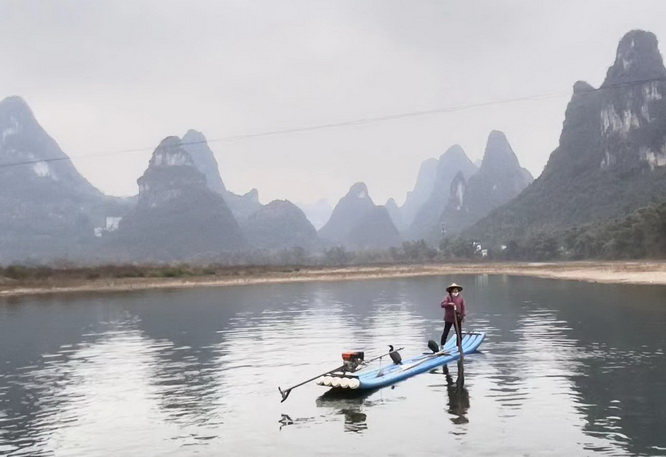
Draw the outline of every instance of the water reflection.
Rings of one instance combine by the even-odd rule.
[[[344,428],[346,432],[360,432],[368,428],[366,423],[367,415],[359,410],[351,409],[344,409],[340,411],[345,415],[345,420],[344,422],[345,426]]]
[[[121,326],[100,319],[94,326],[76,326],[81,323],[76,317],[70,320],[58,313],[62,311],[60,302],[47,300],[47,308],[40,309],[38,319],[27,321],[19,317],[28,333],[20,335],[15,334],[21,327],[3,327],[0,337],[3,341],[4,370],[0,374],[0,407],[3,412],[0,424],[0,441],[3,445],[3,450],[10,455],[32,456],[51,455],[53,451],[49,445],[50,438],[57,434],[65,434],[67,430],[79,425],[81,421],[81,409],[91,400],[76,389],[85,383],[84,374],[87,368],[84,354],[96,345],[104,344],[105,337],[98,333],[85,332],[93,327],[103,330],[109,339],[114,335],[122,334]],[[121,322],[127,320],[128,316],[121,312],[116,318]],[[83,316],[91,315],[90,310],[80,310]],[[74,335],[59,331],[63,329],[73,330]],[[34,333],[30,331],[30,326],[40,326]],[[56,325],[40,327],[45,321]],[[109,316],[92,313],[96,318]],[[9,340],[16,337],[18,342]]]
[[[344,432],[360,433],[368,429],[367,416],[365,411],[368,407],[372,407],[372,402],[368,402],[368,398],[378,390],[348,392],[344,391],[329,390],[324,394],[317,398],[316,403],[317,407],[333,410],[332,415],[340,415],[344,417]]]
[[[312,417],[308,417],[300,418],[300,417],[293,419],[287,414],[281,414],[281,418],[277,421],[280,423],[279,430],[282,430],[285,426],[302,425],[312,422],[315,419]]]
[[[455,424],[467,424],[469,420],[466,415],[470,407],[470,398],[468,390],[465,386],[464,363],[462,360],[457,360],[457,377],[455,382],[449,372],[448,365],[443,365],[443,372],[446,378],[448,401],[448,413],[452,415],[451,421]]]
[[[332,398],[310,383],[300,388],[282,405],[276,385],[290,385],[340,364],[340,352],[363,348],[369,356],[384,351],[388,344],[405,347],[405,357],[427,349],[424,343],[441,333],[440,295],[447,284],[461,278],[423,278],[358,282],[294,284],[113,295],[18,299],[0,305],[0,456],[74,456],[191,455],[204,449],[207,455],[276,455],[334,455],[342,446],[362,454],[405,455],[434,453],[446,445],[464,454],[537,454],[554,449],[571,455],[666,455],[666,385],[665,288],[614,286],[479,275],[465,279],[469,326],[488,333],[480,354],[465,358],[464,366],[416,376],[392,387],[352,398]],[[393,440],[396,428],[405,436],[417,437],[418,444]],[[470,391],[474,396],[474,412],[470,422]],[[438,398],[446,402],[444,422]],[[521,439],[507,441],[506,433]]]

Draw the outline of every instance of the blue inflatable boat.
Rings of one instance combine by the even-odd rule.
[[[417,374],[422,373],[456,360],[460,358],[460,354],[454,334],[446,343],[444,347],[438,350],[436,342],[430,341],[431,352],[424,353],[405,360],[391,347],[391,352],[375,357],[369,360],[364,360],[364,353],[360,351],[346,352],[342,354],[343,362],[342,366],[306,380],[286,389],[278,388],[284,403],[293,389],[316,380],[317,384],[328,387],[333,391],[343,392],[348,389],[359,391],[376,389],[381,387],[388,386]],[[461,347],[463,354],[475,353],[485,337],[485,332],[468,332],[463,334]],[[379,359],[379,366],[369,364]]]
[[[440,351],[424,353],[396,363],[390,359],[386,365],[363,368],[362,362],[357,371],[349,371],[342,368],[320,377],[316,380],[317,384],[337,390],[345,389],[360,390],[374,389],[390,385],[415,375],[431,370],[460,358],[460,354],[456,342],[455,334]],[[476,351],[485,338],[485,332],[469,332],[463,333],[462,346],[463,354],[468,354]]]

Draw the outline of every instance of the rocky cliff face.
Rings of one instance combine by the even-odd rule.
[[[105,210],[115,204],[114,199],[107,198],[80,175],[68,157],[38,123],[28,105],[20,97],[10,97],[0,101],[0,263],[20,261],[43,261],[57,259],[80,259],[94,240],[94,227],[103,220]]]
[[[374,204],[368,193],[367,186],[363,183],[355,183],[347,194],[339,202],[334,209],[330,219],[319,231],[319,235],[322,241],[332,245],[341,245],[355,250],[381,248],[400,245],[401,238],[385,207],[379,207]]]
[[[408,231],[408,238],[416,240],[424,238],[431,241],[434,233],[439,233],[439,222],[442,214],[445,209],[449,199],[452,180],[459,172],[467,179],[478,170],[459,145],[453,145],[439,158],[436,177],[430,196],[419,209]]]
[[[266,249],[270,250],[285,249],[300,247],[307,251],[318,248],[318,239],[316,229],[308,220],[303,211],[292,203],[286,200],[274,200],[260,209],[243,222],[241,226],[250,246],[255,249]]]
[[[183,148],[180,140],[176,137],[167,137],[160,144],[151,157],[148,167],[144,173],[137,181],[139,188],[137,208],[142,211],[167,205],[172,201],[180,199],[190,194],[204,190],[207,186],[205,175],[198,170],[189,153]]]
[[[666,70],[658,50],[656,37],[652,33],[636,30],[625,35],[619,43],[615,61],[608,71],[606,79],[600,88],[596,89],[584,82],[577,82],[574,86],[573,95],[567,109],[558,148],[553,151],[541,176],[513,201],[476,225],[473,232],[487,239],[499,240],[520,236],[530,230],[557,230],[581,223],[597,221],[617,216],[637,207],[664,198],[666,192]]]
[[[606,79],[599,89],[594,89],[586,82],[577,82],[574,86],[574,94],[568,107],[559,147],[551,156],[544,174],[561,173],[577,174],[600,170],[608,172],[650,171],[666,165],[665,131],[666,127],[666,73],[654,34],[642,31],[632,31],[623,37],[618,46],[615,63],[608,70]]]
[[[447,211],[456,212],[468,212],[469,210],[466,204],[467,185],[467,181],[461,171],[454,178],[451,183],[449,195],[449,201],[442,217],[444,218],[447,212]]]
[[[162,141],[152,155],[147,171],[137,180],[139,187],[137,207],[121,221],[117,232],[108,241],[127,257],[143,260],[159,260],[212,259],[224,252],[239,251],[247,247],[238,224],[222,197],[208,188],[205,175],[198,170],[192,158],[177,137],[169,137]]]
[[[666,78],[666,70],[664,66],[662,57],[658,49],[658,42],[656,36],[650,32],[639,30],[634,30],[627,33],[619,42],[614,63],[607,71],[607,75],[602,87],[608,87],[621,85],[638,86]],[[640,90],[650,90],[649,86]]]
[[[615,64],[608,69],[607,76],[598,93],[601,111],[599,117],[601,125],[601,156],[600,167],[611,168],[615,166],[626,169],[652,170],[666,165],[666,146],[664,142],[664,128],[666,124],[664,92],[666,85],[666,70],[659,52],[656,37],[650,32],[634,31],[626,35],[619,44]]]

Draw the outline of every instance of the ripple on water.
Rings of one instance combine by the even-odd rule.
[[[405,346],[404,357],[423,350],[428,339],[438,339],[442,325],[440,312],[441,278],[390,281],[193,291],[101,300],[92,319],[52,346],[0,365],[0,454],[19,456],[193,455],[199,451],[205,455],[340,455],[341,449],[363,455],[440,455],[442,447],[461,455],[542,455],[547,454],[666,455],[662,437],[648,425],[658,419],[663,399],[649,390],[659,386],[664,344],[663,338],[630,340],[607,331],[600,337],[581,324],[586,319],[561,304],[571,291],[557,283],[485,277],[477,283],[497,292],[490,305],[474,294],[484,292],[467,286],[470,313],[465,326],[488,332],[481,353],[465,358],[465,386],[454,384],[460,374],[453,364],[447,378],[441,369],[358,398],[326,399],[322,388],[309,384],[293,392],[288,402],[280,404],[276,385],[290,385],[339,364],[342,350],[364,349],[369,357],[385,352],[389,344]],[[645,388],[631,392],[634,381],[626,372],[638,373]],[[58,308],[68,319],[77,317],[77,307]],[[397,432],[413,440],[395,440]],[[516,292],[515,281],[527,292]],[[606,312],[610,300],[601,300]],[[629,337],[641,333],[634,327]]]

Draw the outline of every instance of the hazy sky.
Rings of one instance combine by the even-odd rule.
[[[413,187],[419,166],[427,158],[440,156],[450,145],[460,144],[473,161],[481,158],[490,130],[504,130],[522,165],[538,176],[557,143],[573,84],[582,79],[598,87],[613,61],[619,39],[629,30],[639,28],[651,31],[666,43],[666,0],[492,0],[482,1],[302,0],[175,1],[167,0],[0,0],[0,98],[18,94],[28,102],[40,123],[73,160],[77,168],[91,183],[110,195],[136,194],[136,179],[144,172],[151,154],[161,139],[196,128],[208,137],[227,188],[239,194],[257,187],[262,204],[278,198],[305,203],[326,197],[334,205],[355,181],[365,181],[375,202],[382,204],[391,196],[401,203]],[[443,112],[384,121],[267,136],[233,138],[245,135],[423,111],[451,109]]]

